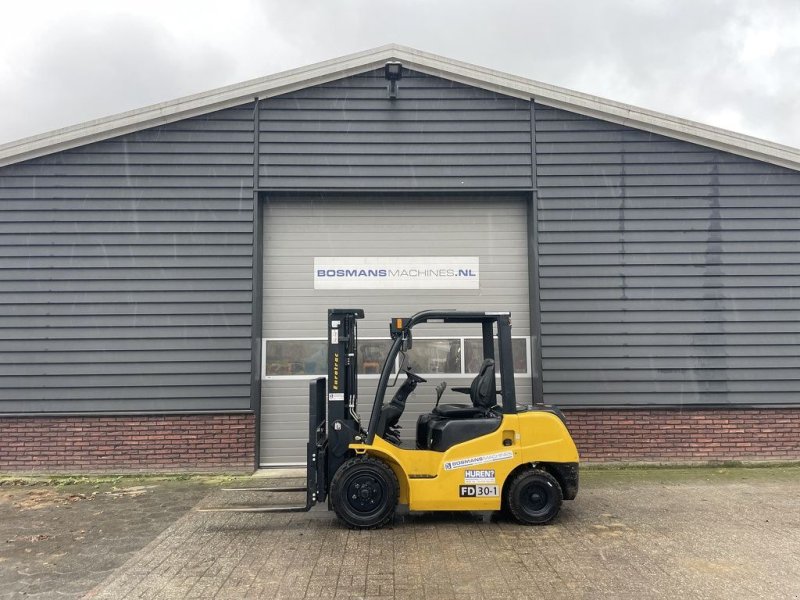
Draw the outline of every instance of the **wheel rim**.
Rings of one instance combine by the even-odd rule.
[[[348,507],[355,513],[361,516],[369,515],[378,511],[383,507],[386,491],[384,482],[378,477],[371,474],[356,474],[348,480],[345,487],[347,503]]]
[[[533,481],[523,487],[520,494],[521,506],[526,513],[535,517],[539,516],[548,511],[552,501],[552,487],[542,482]]]

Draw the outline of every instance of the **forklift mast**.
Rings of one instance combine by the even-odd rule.
[[[341,431],[337,424],[356,425],[358,421],[357,412],[357,320],[364,317],[363,309],[328,309],[328,374],[327,391],[328,395],[327,434],[331,440],[331,423],[336,431]]]
[[[357,410],[358,388],[358,377],[357,320],[364,318],[364,309],[328,309],[328,378],[316,378],[310,385],[309,428],[309,439],[307,450],[308,504],[324,501],[327,495],[328,484],[336,471],[347,458],[349,445],[363,438]]]

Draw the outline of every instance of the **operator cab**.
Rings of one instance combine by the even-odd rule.
[[[501,394],[496,385],[496,362],[494,356],[494,323],[498,322],[498,338],[507,338],[507,350],[510,351],[510,324],[507,312],[500,315],[490,315],[484,312],[469,316],[453,312],[451,316],[455,322],[482,322],[484,359],[476,375],[469,386],[450,388],[455,392],[469,395],[469,403],[440,404],[447,385],[443,380],[436,388],[436,402],[430,413],[421,414],[417,420],[415,445],[416,449],[443,452],[455,445],[490,433],[499,428],[503,413]],[[379,384],[375,407],[380,406],[375,434],[396,446],[402,446],[399,421],[405,410],[407,401],[419,384],[428,382],[408,368],[407,352],[411,347],[411,326],[426,321],[416,314],[411,320],[393,319],[390,330],[395,343],[386,360],[384,372],[398,354],[400,358],[400,369],[394,377],[394,384],[402,372],[407,378],[388,402],[378,402],[380,394],[390,385]],[[510,388],[509,399],[513,399],[513,379],[510,379]],[[506,354],[508,366],[513,364],[510,354]],[[506,373],[506,378],[513,378],[513,374]],[[393,353],[396,344],[397,352]]]

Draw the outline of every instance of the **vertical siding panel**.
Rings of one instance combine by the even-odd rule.
[[[796,404],[800,385],[800,328],[800,173],[787,169],[539,105],[535,111],[544,384],[545,400],[556,404],[581,406],[684,404]]]
[[[1,168],[0,174],[0,413],[57,412],[212,410],[237,410],[250,408],[253,236],[253,104],[134,133]]]
[[[529,102],[407,70],[399,84],[398,99],[389,100],[383,72],[378,70],[262,101],[261,113],[261,187],[272,189],[489,189],[531,189],[530,125]]]

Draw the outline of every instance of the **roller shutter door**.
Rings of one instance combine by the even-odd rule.
[[[366,318],[359,322],[359,349],[363,375],[359,377],[359,412],[368,419],[377,380],[376,370],[384,353],[390,316],[406,316],[427,308],[450,308],[462,310],[507,310],[512,311],[517,395],[520,402],[531,401],[526,208],[523,198],[511,196],[398,198],[394,197],[316,198],[267,199],[264,206],[263,343],[262,373],[261,458],[262,465],[291,465],[305,462],[308,381],[316,374],[323,375],[327,308],[332,307],[363,307]],[[479,257],[479,289],[439,290],[314,290],[314,257],[421,257]],[[412,359],[418,372],[428,375],[429,384],[420,387],[409,400],[402,422],[406,439],[412,442],[417,415],[429,411],[435,400],[434,385],[445,379],[449,386],[467,385],[474,375],[479,355],[480,328],[433,325],[416,330]],[[442,402],[464,402],[465,396],[448,391]]]

